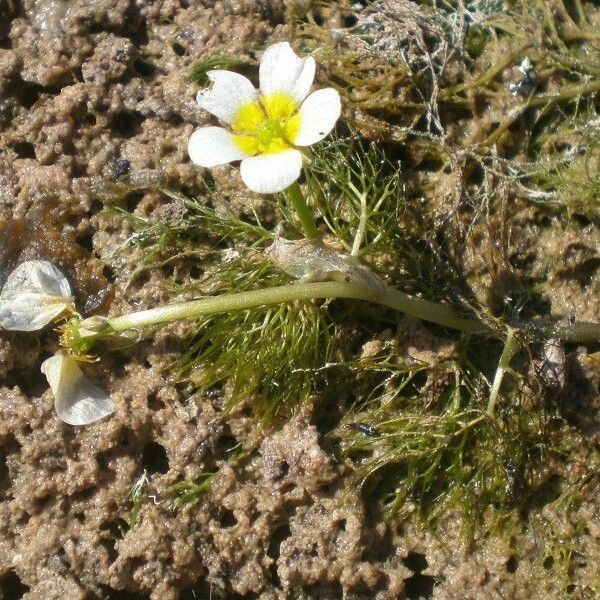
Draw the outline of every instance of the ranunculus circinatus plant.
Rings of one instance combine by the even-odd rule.
[[[9,276],[0,294],[0,329],[19,331],[36,331],[52,323],[59,323],[63,349],[43,362],[41,366],[53,392],[57,415],[67,423],[77,425],[89,424],[112,413],[115,409],[111,397],[84,376],[81,365],[94,359],[89,355],[97,343],[107,341],[117,346],[134,343],[141,337],[142,330],[181,320],[198,320],[208,315],[224,314],[293,302],[340,298],[375,303],[447,327],[473,334],[495,335],[506,340],[491,391],[487,411],[491,415],[505,373],[509,371],[511,359],[521,346],[517,332],[527,326],[540,338],[554,337],[572,341],[595,341],[600,339],[600,324],[581,322],[570,323],[526,324],[495,330],[478,319],[466,318],[450,307],[391,288],[358,259],[368,217],[366,195],[361,196],[361,213],[350,255],[326,246],[319,227],[298,183],[307,147],[323,139],[333,128],[340,114],[340,99],[336,89],[326,88],[310,93],[315,73],[315,60],[311,57],[300,59],[286,42],[267,47],[260,63],[260,90],[256,90],[248,79],[236,73],[220,70],[208,72],[213,87],[198,93],[198,103],[229,127],[212,126],[200,128],[190,138],[188,148],[191,159],[205,168],[241,160],[241,178],[251,190],[261,193],[285,192],[292,211],[282,211],[287,220],[299,220],[305,240],[285,240],[277,234],[271,247],[261,249],[275,267],[289,274],[295,281],[286,285],[238,290],[112,317],[93,315],[83,319],[77,312],[69,281],[56,266],[45,260],[27,261],[18,266]],[[235,345],[237,341],[233,334],[227,343]],[[470,426],[481,421],[482,417],[471,421]]]

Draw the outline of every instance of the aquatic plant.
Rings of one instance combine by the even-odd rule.
[[[173,367],[174,376],[203,393],[226,388],[222,417],[241,403],[249,405],[260,426],[268,427],[309,401],[327,416],[318,421],[332,451],[345,464],[366,497],[378,499],[377,507],[400,519],[416,513],[431,523],[452,506],[461,505],[469,527],[493,513],[495,519],[513,519],[511,510],[537,493],[534,474],[578,440],[573,432],[563,432],[560,412],[544,392],[548,369],[531,376],[529,356],[544,357],[547,340],[587,342],[600,339],[599,324],[557,318],[530,318],[523,307],[536,292],[532,288],[501,299],[499,312],[483,304],[468,290],[450,247],[438,243],[439,225],[449,223],[448,212],[425,212],[415,197],[414,182],[406,181],[383,147],[368,142],[353,130],[340,126],[338,133],[314,145],[300,163],[302,170],[284,170],[290,177],[266,179],[269,193],[283,181],[290,184],[268,198],[268,210],[260,215],[247,206],[242,215],[233,213],[226,191],[208,180],[204,191],[208,204],[169,189],[159,189],[178,209],[169,217],[160,219],[116,211],[135,230],[122,254],[138,248],[132,278],[152,269],[194,264],[199,275],[173,286],[172,291],[197,298],[123,315],[82,317],[68,311],[58,314],[65,353],[81,362],[110,348],[130,345],[170,322],[186,320],[186,350]],[[434,127],[441,106],[464,106],[467,96],[493,79],[500,66],[493,65],[488,73],[466,85],[443,84],[429,113],[428,134],[411,130],[410,142],[443,172],[455,151]],[[387,75],[382,73],[365,88],[375,95],[363,101],[349,97],[348,88],[368,80],[379,67],[361,63],[365,79],[350,85],[346,54],[326,64],[347,103],[359,111],[395,111],[399,106],[374,90]],[[469,197],[474,215],[494,201],[496,173],[514,166],[490,155],[484,145],[469,147],[464,163],[483,165],[485,178]],[[200,93],[200,103],[233,126],[234,105],[217,100],[228,85],[242,77],[202,67],[215,87]],[[413,356],[402,345],[413,337],[427,341],[429,329],[403,330],[413,322],[398,315],[409,315],[431,323],[436,336],[451,349]],[[173,487],[177,505],[196,501],[206,493],[219,471],[211,469]],[[541,181],[552,187],[551,177],[524,167],[499,180],[519,187]],[[194,133],[191,156],[209,156],[207,130]],[[554,161],[551,175],[567,179],[576,166]],[[243,82],[253,111],[264,111],[253,85]],[[312,70],[312,60],[293,57],[297,74]],[[406,65],[393,66],[392,88],[406,73]],[[272,156],[257,145],[242,160]],[[278,150],[293,140],[273,136],[266,140]],[[503,124],[485,140],[501,145]],[[419,102],[419,117],[428,118],[428,101]],[[137,519],[142,500],[135,496],[132,523]],[[505,86],[495,92],[522,103]],[[230,144],[238,133],[219,128]],[[255,129],[243,141],[258,145]],[[436,78],[442,74],[442,64],[434,63]],[[289,108],[282,119],[297,115]],[[510,60],[523,66],[522,56]]]
[[[259,236],[252,248],[264,252],[266,268],[251,260],[215,270],[222,290],[225,276],[230,278],[227,293],[110,318],[93,316],[83,320],[74,313],[68,283],[55,267],[40,260],[48,284],[43,280],[40,268],[33,272],[29,263],[19,266],[0,294],[5,329],[19,316],[22,328],[39,328],[64,314],[69,317],[62,330],[65,349],[83,361],[100,341],[121,345],[136,342],[143,329],[151,329],[180,319],[199,322],[197,338],[186,357],[197,362],[215,361],[221,374],[230,373],[235,362],[220,362],[207,340],[219,338],[226,331],[220,347],[245,348],[243,330],[249,326],[248,310],[322,299],[350,299],[374,303],[434,323],[468,333],[504,337],[505,330],[475,317],[468,318],[446,305],[393,289],[373,269],[383,255],[398,250],[396,236],[405,237],[397,228],[398,192],[397,171],[383,160],[374,148],[366,149],[352,135],[342,144],[337,138],[315,153],[308,164],[307,181],[314,205],[328,230],[349,254],[332,249],[323,241],[324,231],[317,228],[314,216],[293,176],[280,211],[293,229],[298,220],[306,240],[288,240],[259,224],[254,226],[202,207],[187,199],[170,194],[194,210],[202,221],[210,223],[210,229],[235,240]],[[199,95],[199,102],[226,121],[234,122],[236,113],[257,112],[268,121],[269,102],[278,107],[282,90],[289,90],[288,105],[297,108],[310,89],[315,68],[314,60],[299,59],[287,44],[278,44],[267,51],[261,71],[262,104],[250,82],[226,71],[208,71],[216,87]],[[597,340],[600,328],[596,323],[562,322],[510,323],[505,349],[492,386],[487,413],[492,414],[504,376],[510,369],[510,361],[523,345],[515,342],[514,331],[527,328],[529,337],[540,339],[555,337],[573,341]],[[280,339],[307,341],[305,327],[296,328],[294,322],[307,324],[300,310],[284,312],[264,313],[262,327],[249,329],[256,333],[250,346],[258,346],[268,338],[266,323],[277,322]],[[57,373],[68,372],[80,379],[80,371],[68,356],[46,363],[45,371],[54,382],[53,389],[60,397],[81,387],[57,386],[61,379]],[[190,150],[193,156],[208,150],[215,127],[193,133]],[[323,343],[322,333],[331,327],[318,325],[303,368],[308,370],[319,361],[315,348]],[[330,129],[339,115],[338,97],[327,93],[333,107],[326,115]],[[274,283],[273,269],[287,274],[297,281],[264,286],[260,281]],[[214,319],[219,315],[240,316],[240,327],[232,323],[223,331],[224,318]],[[99,417],[109,413],[107,400],[98,395]],[[265,160],[270,160],[273,149],[255,147],[253,152],[264,152]],[[248,93],[231,96],[231,86],[235,84]],[[232,134],[220,129],[232,145],[241,132]],[[289,388],[303,398],[308,390],[303,383],[300,388]],[[222,377],[203,376],[205,384],[219,382]],[[295,366],[290,366],[285,379],[294,380]],[[276,401],[264,414],[274,414],[280,402]],[[23,304],[20,294],[28,294],[34,301]],[[292,76],[283,77],[283,66],[291,67]],[[285,139],[271,138],[278,150]],[[326,131],[321,122],[317,128],[319,139]],[[85,398],[93,397],[94,386],[88,386]],[[189,231],[200,224],[192,219],[187,225]],[[305,130],[314,134],[316,121]],[[285,112],[286,119],[304,116],[302,111],[295,117]],[[147,228],[143,238],[153,237]],[[92,419],[89,413],[76,419]],[[210,330],[211,322],[222,328]],[[273,242],[267,249],[262,245],[269,240]],[[268,315],[280,314],[275,322]],[[272,355],[263,366],[275,361]],[[274,381],[281,381],[283,370]]]

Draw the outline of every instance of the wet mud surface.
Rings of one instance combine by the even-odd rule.
[[[58,347],[51,332],[23,335],[0,331],[0,599],[148,598],[165,600],[181,598],[340,599],[556,598],[560,575],[549,561],[542,561],[535,521],[516,527],[513,537],[498,535],[467,542],[460,514],[448,513],[434,534],[412,520],[396,524],[370,509],[346,466],[334,457],[319,427],[319,416],[308,406],[288,421],[264,433],[244,407],[223,418],[224,398],[217,393],[197,399],[190,387],[173,381],[171,365],[184,349],[176,325],[133,347],[104,355],[86,370],[115,399],[116,415],[90,427],[74,428],[60,422],[38,365]],[[130,257],[119,252],[133,232],[117,214],[105,211],[106,201],[144,216],[176,210],[162,194],[144,189],[144,181],[170,185],[190,194],[201,194],[203,174],[187,158],[186,143],[194,128],[213,121],[194,104],[198,86],[189,76],[190,66],[206,56],[228,54],[256,63],[260,50],[272,41],[294,39],[288,20],[293,3],[274,0],[175,1],[89,0],[6,0],[0,4],[0,284],[19,261],[40,258],[55,261],[71,279],[81,314],[120,314],[171,300],[166,273],[158,269],[130,282]],[[515,217],[508,260],[531,280],[545,280],[545,313],[599,320],[600,233],[592,220],[554,222],[544,209],[523,202],[510,209]],[[592,348],[567,348],[571,374],[565,395],[571,420],[597,438],[599,354]],[[554,507],[543,517],[553,523],[558,537],[587,523],[580,542],[581,560],[569,576],[588,581],[599,577],[599,508],[589,479],[588,494],[568,524]],[[482,303],[489,303],[488,290],[500,277],[489,268],[490,232],[475,228],[467,233],[480,242],[464,249],[464,276]],[[409,322],[401,326],[407,357],[431,365],[455,352],[453,342]],[[433,169],[425,151],[407,157],[417,181],[420,167],[437,186],[425,199],[432,205],[459,203],[452,175]],[[174,508],[172,485],[218,469],[219,475],[199,502]],[[363,133],[381,133],[381,114],[356,116]],[[213,173],[220,185],[240,190],[236,172],[225,167]],[[141,481],[144,502],[132,523],[132,488]],[[431,30],[402,50],[414,56],[436,31]],[[333,30],[342,30],[345,22],[335,11],[322,12]],[[124,180],[139,184],[139,192],[113,193]],[[481,130],[465,131],[458,121],[450,135],[486,136]],[[240,461],[230,461],[231,451],[240,443],[246,452]],[[405,7],[402,30],[414,28]],[[384,43],[381,52],[397,51]]]

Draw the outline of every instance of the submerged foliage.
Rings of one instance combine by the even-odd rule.
[[[593,166],[597,159],[598,105],[600,62],[599,38],[590,2],[537,1],[501,2],[491,1],[414,3],[401,0],[378,0],[357,14],[355,26],[334,33],[310,20],[297,24],[307,48],[314,50],[348,104],[354,108],[348,115],[359,131],[372,139],[381,138],[406,144],[404,167],[415,174],[420,191],[435,201],[446,228],[449,224],[446,215],[460,205],[471,204],[476,211],[485,209],[491,198],[490,183],[508,185],[511,193],[589,213],[598,204],[598,191],[592,182],[597,178]],[[585,187],[582,197],[576,198],[570,183]],[[541,177],[529,177],[532,171]]]
[[[556,214],[578,214],[597,221],[599,203],[597,101],[600,55],[585,3],[541,2],[440,2],[415,4],[399,1],[377,2],[379,11],[364,9],[355,25],[332,35],[315,12],[296,21],[304,43],[327,68],[327,83],[335,85],[351,108],[346,116],[356,129],[315,147],[306,170],[306,184],[328,246],[357,256],[386,282],[408,292],[475,312],[498,332],[518,319],[545,316],[544,283],[513,268],[511,222],[520,201]],[[433,525],[458,506],[466,529],[474,538],[494,529],[509,534],[538,518],[545,505],[575,512],[582,487],[589,481],[589,467],[578,463],[583,476],[573,477],[568,469],[578,451],[590,444],[564,416],[559,395],[539,379],[530,364],[539,347],[524,333],[515,373],[508,373],[495,414],[486,414],[491,384],[502,348],[489,340],[460,339],[438,329],[424,329],[415,340],[404,339],[403,321],[385,309],[338,301],[318,304],[309,302],[205,318],[189,327],[189,350],[177,366],[177,374],[202,390],[222,387],[229,406],[246,401],[265,425],[310,400],[329,415],[327,424],[318,423],[372,506],[397,519],[418,518]],[[159,221],[128,216],[137,231],[130,242],[143,251],[144,263],[138,270],[169,267],[192,259],[202,267],[199,275],[174,286],[177,291],[209,294],[283,284],[291,280],[271,264],[264,251],[273,240],[271,229],[283,219],[286,238],[301,237],[300,225],[283,197],[258,211],[234,215],[226,196],[211,188],[206,191],[209,205],[166,191],[184,209],[178,218]],[[574,535],[567,545],[556,524],[544,524],[545,553],[564,574],[567,591],[578,546]],[[452,351],[427,361],[412,357],[405,344],[426,342],[428,334],[452,344]],[[395,29],[386,19],[395,6]],[[473,265],[479,254],[486,270]],[[344,4],[344,17],[352,13],[352,6]]]
[[[508,395],[497,416],[486,414],[485,409],[489,394],[478,344],[463,344],[445,361],[431,365],[408,360],[399,353],[400,340],[385,343],[377,355],[359,360],[355,368],[377,369],[380,375],[379,383],[359,395],[330,437],[339,443],[341,456],[353,468],[367,498],[382,500],[382,509],[398,519],[408,518],[415,513],[423,520],[434,523],[450,509],[460,506],[465,529],[474,535],[476,526],[523,506],[533,492],[534,473],[564,449],[565,440],[556,431],[558,420],[538,404],[531,405],[535,391],[514,383],[507,391]]]
[[[209,491],[216,472],[202,472],[195,477],[193,481],[181,481],[171,487],[171,491],[175,494],[174,507],[178,508],[197,501]]]
[[[312,197],[317,200],[317,209],[327,228],[347,253],[370,262],[381,270],[383,260],[390,250],[399,243],[402,233],[398,226],[404,207],[404,191],[399,167],[388,160],[377,146],[362,141],[356,133],[351,132],[345,137],[335,137],[321,145],[312,157],[307,169],[308,185]]]
[[[499,415],[485,415],[489,385],[501,349],[494,344],[458,344],[445,360],[431,364],[413,360],[399,349],[404,340],[393,335],[397,317],[384,309],[339,301],[323,303],[301,302],[206,317],[190,324],[188,350],[175,365],[176,376],[192,383],[200,391],[223,388],[227,407],[246,402],[265,425],[312,398],[324,407],[333,403],[341,413],[328,434],[366,495],[381,502],[380,509],[402,519],[415,512],[433,522],[448,509],[460,504],[470,528],[489,518],[489,511],[508,512],[531,493],[530,481],[537,466],[560,451],[547,424],[551,421],[539,404],[523,411],[523,398],[535,395],[513,381],[511,401],[501,404]],[[462,299],[459,282],[440,288],[439,282],[450,271],[431,243],[401,229],[400,224],[413,217],[414,206],[407,200],[399,172],[376,146],[366,146],[356,134],[326,142],[314,151],[307,179],[323,224],[335,238],[335,243],[367,262],[380,276],[407,289],[430,292],[433,298]],[[209,189],[210,207],[174,192],[165,192],[181,209],[173,219],[159,221],[128,216],[136,231],[129,242],[143,251],[144,260],[138,271],[194,260],[200,275],[174,287],[179,292],[205,294],[247,290],[286,283],[290,279],[270,262],[265,251],[273,239],[264,221],[277,222],[282,215],[290,235],[299,234],[294,216],[282,197],[263,218],[234,215],[218,192]],[[196,482],[182,482],[176,492],[183,502],[206,493],[213,475],[209,473]],[[366,350],[373,336],[383,336],[382,348],[373,354]]]
[[[241,311],[199,320],[192,338],[190,348],[180,361],[178,370],[180,375],[187,375],[193,383],[201,389],[207,389],[227,383],[230,406],[251,398],[254,411],[262,419],[268,421],[282,408],[287,409],[308,400],[315,389],[316,382],[312,372],[315,367],[326,363],[331,354],[330,337],[333,327],[326,315],[319,307],[309,302],[291,305],[285,304],[262,310]]]

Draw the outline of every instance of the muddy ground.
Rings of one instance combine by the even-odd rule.
[[[182,351],[178,327],[170,327],[133,348],[106,354],[88,373],[115,398],[116,415],[90,427],[76,428],[61,423],[54,413],[52,398],[38,367],[57,347],[52,331],[35,334],[0,333],[0,597],[5,599],[152,598],[319,598],[438,598],[562,598],[564,574],[544,560],[534,522],[524,523],[513,536],[491,535],[466,541],[459,513],[448,512],[433,532],[411,519],[397,524],[372,511],[357,488],[350,470],[327,449],[310,404],[284,424],[261,433],[249,410],[242,408],[221,419],[222,400],[217,394],[190,401],[193,389],[172,379],[171,363]],[[195,127],[213,122],[194,102],[198,84],[189,77],[191,65],[213,54],[246,58],[251,65],[270,41],[297,39],[289,19],[306,4],[268,0],[82,0],[0,0],[0,277],[21,261],[41,257],[58,263],[72,279],[82,313],[117,314],[166,302],[173,296],[164,280],[173,274],[157,269],[131,283],[128,257],[119,252],[133,232],[120,216],[105,211],[104,183],[126,178],[170,185],[191,195],[202,193],[202,172],[187,159],[186,142]],[[599,319],[597,268],[600,262],[598,229],[590,218],[571,220],[524,202],[517,207],[511,257],[533,277],[549,280],[546,298],[553,314]],[[577,583],[598,580],[599,506],[592,496],[578,505],[573,527],[586,523],[569,576]],[[173,508],[171,486],[219,467],[219,476],[199,502]],[[141,188],[118,202],[141,217],[169,208],[166,196]],[[582,379],[594,386],[600,372],[594,348],[569,348]],[[340,31],[354,23],[326,5],[320,25]],[[468,259],[476,292],[487,280],[482,256],[475,252]],[[132,486],[147,476],[139,517],[131,524]],[[219,183],[243,193],[234,169],[215,170]],[[227,462],[228,452],[239,442],[250,452],[241,463]],[[387,145],[397,141],[397,132],[386,139],[377,113],[376,125],[365,121]],[[566,591],[576,597],[592,597],[589,583]],[[513,63],[498,75],[503,82],[516,77]],[[452,202],[452,184],[440,182],[445,201]],[[546,519],[564,525],[554,506]],[[588,435],[597,435],[593,418]]]

